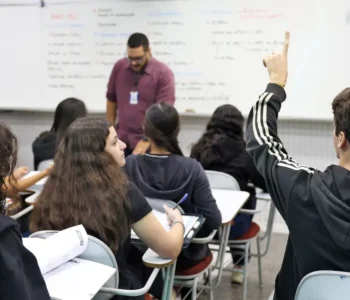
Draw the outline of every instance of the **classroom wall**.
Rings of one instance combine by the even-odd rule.
[[[281,120],[279,123],[279,134],[286,148],[291,156],[301,164],[308,165],[323,170],[330,164],[337,163],[333,147],[332,138],[333,122],[317,121],[289,121]],[[25,165],[33,168],[33,156],[31,150],[31,145],[36,136],[42,131],[49,130],[52,123],[52,113],[18,112],[6,113],[0,112],[0,120],[10,125],[12,129],[18,137],[19,145],[19,156],[18,165]],[[197,140],[203,131],[209,118],[200,117],[182,117],[181,121],[180,144],[185,154],[188,155],[190,150],[191,144]],[[287,232],[287,228],[281,216],[278,213],[275,218],[274,229],[275,232]],[[266,208],[261,214],[254,218],[265,228],[268,212]],[[102,117],[104,115],[95,115]]]

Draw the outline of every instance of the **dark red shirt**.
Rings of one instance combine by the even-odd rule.
[[[131,68],[126,58],[117,61],[113,69],[109,80],[107,94],[107,100],[113,102],[117,102],[117,116],[118,120],[117,129],[118,137],[131,148],[134,148],[143,135],[143,124],[146,111],[153,103],[165,102],[172,105],[175,103],[175,85],[173,72],[163,63],[153,58],[152,57],[141,74],[134,72]],[[130,104],[130,92],[138,91],[138,100],[137,104]]]

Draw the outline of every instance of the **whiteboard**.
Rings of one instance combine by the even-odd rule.
[[[39,6],[15,6],[5,7],[0,4],[0,36],[1,40],[0,45],[0,108],[12,108],[19,109],[23,108],[34,109],[39,106],[40,97],[40,81],[43,74],[37,69],[41,67],[40,52],[40,11]]]
[[[266,70],[262,65],[262,58],[266,55],[281,49],[285,30],[291,31],[291,42],[289,54],[289,77],[287,85],[288,98],[280,114],[281,118],[306,119],[332,119],[331,103],[335,95],[349,84],[350,54],[350,1],[342,0],[293,0],[199,0],[177,1],[135,1],[101,0],[97,1],[79,0],[73,1],[47,0],[45,7],[0,7],[0,35],[13,38],[6,47],[0,46],[0,63],[6,67],[0,71],[0,81],[7,83],[0,90],[0,108],[52,111],[61,100],[68,97],[76,97],[84,100],[90,112],[104,112],[106,87],[114,63],[125,56],[127,37],[134,32],[144,32],[150,39],[152,55],[169,66],[175,74],[176,88],[176,106],[180,113],[193,112],[197,115],[211,115],[217,106],[228,103],[235,104],[246,116],[260,93],[264,91],[268,78]],[[20,21],[11,17],[14,13],[20,16]]]

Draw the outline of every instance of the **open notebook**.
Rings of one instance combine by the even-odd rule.
[[[76,258],[86,250],[88,243],[88,236],[83,226],[79,225],[56,233],[46,239],[34,238],[23,238],[23,245],[34,254],[37,259],[39,267],[43,276],[50,295],[52,299],[69,300],[88,300],[92,298],[117,270],[105,265],[90,261]]]
[[[200,218],[196,216],[192,216],[182,215],[185,227],[184,237],[188,236],[187,235],[195,225],[196,223],[199,219]],[[167,231],[171,230],[170,229],[170,227],[168,223],[167,217],[165,213],[162,213],[156,210],[153,210],[153,213],[161,224],[165,229]],[[135,232],[132,229],[131,234],[131,238],[135,239],[139,239],[138,238]]]

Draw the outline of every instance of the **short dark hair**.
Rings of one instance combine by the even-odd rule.
[[[341,131],[344,132],[346,138],[349,143],[350,141],[350,88],[346,88],[335,97],[332,104],[333,116],[334,114],[335,132],[337,136]]]
[[[145,51],[148,50],[149,46],[149,41],[146,35],[141,33],[133,33],[129,38],[127,44],[129,48],[137,48],[141,46],[142,46]]]

